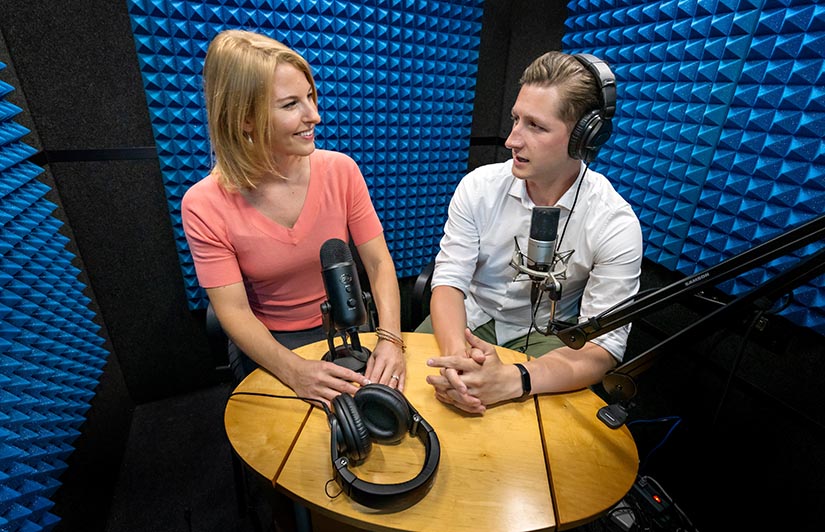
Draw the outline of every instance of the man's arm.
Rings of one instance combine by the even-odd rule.
[[[439,346],[442,356],[465,358],[469,356],[469,350],[464,337],[464,331],[467,327],[466,312],[464,304],[464,293],[457,289],[449,286],[438,286],[433,291],[430,306],[433,331]],[[441,370],[441,375],[449,384],[450,388],[455,389],[466,396],[466,388],[458,372],[455,368],[446,367]],[[477,408],[482,405],[477,398],[465,397],[469,405]]]
[[[502,363],[495,350],[494,346],[475,337],[469,330],[465,330],[465,336],[471,347],[470,357],[454,356],[427,360],[427,365],[460,374],[461,385],[455,385],[444,375],[427,376],[427,382],[435,387],[437,398],[472,413],[483,413],[488,405],[522,397],[521,373],[515,365]],[[616,361],[605,349],[589,341],[582,349],[576,350],[565,346],[554,350],[541,357],[523,364],[530,375],[532,387],[531,394],[572,391],[600,382],[606,372],[615,367]]]
[[[473,200],[474,195],[470,189],[474,188],[472,174],[468,174],[458,185],[451,199],[439,252],[436,258],[432,282],[432,296],[430,302],[430,315],[434,334],[438,342],[441,354],[445,356],[460,354],[466,356],[468,350],[465,343],[463,332],[467,325],[467,317],[465,307],[465,297],[469,292],[474,277],[478,259],[480,246],[479,223],[474,208],[478,205]]]
[[[468,352],[464,336],[464,331],[467,326],[466,312],[464,304],[464,294],[459,289],[449,286],[443,285],[433,288],[430,308],[433,331],[439,345],[440,352],[443,356],[458,355],[466,356]]]

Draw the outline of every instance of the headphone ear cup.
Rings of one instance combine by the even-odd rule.
[[[412,425],[412,414],[408,402],[399,391],[388,386],[380,384],[372,384],[361,387],[355,395],[354,400],[363,422],[372,437],[377,443],[390,444],[399,442]]]
[[[571,158],[583,160],[590,163],[595,156],[595,150],[588,149],[588,145],[592,147],[592,140],[595,133],[602,129],[603,122],[599,114],[599,110],[592,110],[582,117],[575,125],[571,133],[568,146],[568,153]]]
[[[372,443],[369,432],[362,419],[354,400],[350,395],[344,393],[334,398],[332,402],[334,413],[339,425],[345,448],[341,450],[354,462],[359,462],[366,459],[371,449]]]

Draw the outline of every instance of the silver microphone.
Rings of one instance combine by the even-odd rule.
[[[566,278],[567,262],[574,251],[560,253],[556,252],[560,207],[535,206],[532,213],[527,253],[523,254],[519,248],[517,237],[515,241],[515,249],[510,264],[516,271],[515,281],[522,274],[527,276],[532,283],[531,292],[531,305],[533,309],[533,324],[538,332],[545,335],[553,334],[553,326],[557,303],[561,298],[562,287],[560,281]],[[539,298],[541,293],[547,293],[550,306],[550,316],[547,329],[543,329],[534,322]]]
[[[533,208],[527,252],[527,258],[537,271],[547,271],[551,269],[554,259],[560,214],[560,208],[554,207],[537,206]]]

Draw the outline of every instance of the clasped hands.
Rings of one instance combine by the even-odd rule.
[[[439,375],[428,375],[426,381],[434,387],[436,397],[442,401],[470,413],[483,414],[487,406],[521,396],[520,375],[517,368],[511,364],[503,364],[498,356],[494,346],[474,336],[469,329],[465,329],[464,334],[469,347],[466,354],[451,355],[428,359],[427,366],[441,368]]]

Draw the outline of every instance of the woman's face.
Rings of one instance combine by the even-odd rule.
[[[275,69],[273,81],[274,85],[270,113],[270,129],[273,151],[276,155],[287,156],[307,156],[315,150],[315,125],[321,121],[317,106],[312,97],[312,87],[303,73],[290,63],[281,63]]]

